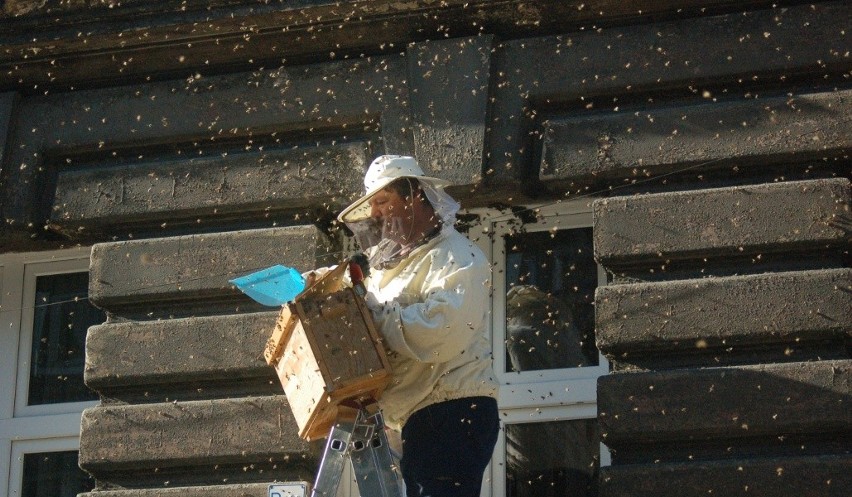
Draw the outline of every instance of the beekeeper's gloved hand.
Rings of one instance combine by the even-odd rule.
[[[370,310],[375,313],[383,311],[383,304],[379,302],[375,296],[372,292],[367,292],[364,296],[365,303]]]
[[[367,292],[364,296],[364,300],[367,307],[371,312],[374,321],[378,323],[384,316],[384,304],[379,302],[375,296],[372,292]]]

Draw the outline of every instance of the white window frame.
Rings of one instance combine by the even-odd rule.
[[[23,490],[24,459],[26,455],[31,454],[70,451],[79,451],[79,435],[44,439],[12,441],[11,446],[11,460],[12,462],[9,474],[9,490],[7,495],[11,497],[21,497]]]
[[[598,377],[609,374],[609,362],[600,352],[597,366],[518,372],[507,371],[505,350],[506,336],[506,277],[506,260],[502,237],[509,233],[512,226],[521,223],[514,212],[485,209],[474,209],[466,213],[478,216],[479,221],[469,228],[468,237],[482,249],[492,265],[491,311],[488,330],[491,337],[495,371],[500,385],[499,402],[501,425],[508,424],[593,419],[597,417],[596,385]],[[538,222],[523,225],[526,232],[534,232],[593,227],[592,201],[582,200],[527,206],[525,214],[534,215]],[[481,497],[501,497],[506,495],[506,452],[505,431],[501,429],[491,462],[485,474]],[[611,454],[604,444],[600,444],[600,466],[610,466]],[[607,284],[606,271],[597,264],[598,286]]]
[[[570,406],[549,407],[533,409],[500,409],[500,415],[502,428],[499,432],[497,441],[491,463],[485,474],[484,482],[480,497],[505,496],[507,491],[506,486],[507,474],[505,425],[536,423],[556,421],[573,421],[589,419],[595,419],[597,415],[597,408],[595,403],[581,403]],[[601,442],[600,447],[600,467],[611,465],[611,455],[607,447]]]
[[[29,386],[29,368],[33,331],[34,301],[37,276],[85,272],[89,269],[90,247],[77,247],[69,249],[31,253],[0,254],[0,493],[6,489],[6,495],[18,497],[21,493],[23,472],[23,455],[31,453],[78,450],[81,416],[83,409],[97,405],[96,401],[26,406]]]
[[[596,378],[609,373],[609,363],[603,355],[599,354],[597,366],[518,372],[507,372],[505,353],[498,353],[506,339],[506,296],[503,290],[506,286],[505,271],[506,257],[502,244],[503,236],[509,233],[512,223],[516,223],[516,216],[510,213],[479,212],[481,222],[469,233],[469,237],[478,244],[488,257],[493,267],[501,270],[492,271],[492,307],[490,329],[494,351],[494,368],[501,386],[500,395],[501,407],[507,409],[581,404],[596,401]],[[525,224],[525,232],[537,232],[592,227],[591,203],[587,202],[563,202],[563,203],[529,207],[530,213],[536,215],[538,222]],[[599,264],[597,268],[599,286],[606,285],[606,272]],[[558,388],[568,380],[572,383],[572,389]]]
[[[21,313],[21,335],[18,360],[18,376],[16,388],[15,417],[34,416],[79,412],[88,407],[96,404],[91,401],[34,405],[28,405],[27,400],[29,389],[30,375],[22,372],[29,371],[30,365],[35,309],[40,304],[35,302],[37,277],[76,273],[88,270],[88,258],[84,261],[80,259],[67,259],[56,261],[26,263],[24,269],[23,302],[34,303],[34,305],[23,305]]]

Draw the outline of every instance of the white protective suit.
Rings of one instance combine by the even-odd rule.
[[[413,157],[388,155],[375,158],[364,178],[365,194],[341,212],[337,219],[349,226],[370,261],[372,273],[364,282],[367,291],[366,300],[388,352],[391,369],[391,382],[379,400],[387,425],[399,431],[414,411],[438,402],[476,396],[497,397],[498,387],[493,374],[490,340],[486,335],[490,288],[490,266],[482,251],[454,228],[459,204],[444,191],[447,181],[425,175]],[[377,229],[370,202],[372,196],[395,181],[404,178],[415,178],[441,224],[439,233],[410,249]],[[382,238],[373,236],[380,231]]]
[[[366,288],[382,306],[373,313],[380,333],[384,339],[392,370],[392,381],[381,397],[380,403],[388,426],[399,430],[413,412],[434,403],[474,396],[497,397],[498,386],[493,374],[490,342],[486,334],[488,299],[490,288],[490,268],[484,253],[451,225],[444,225],[438,235],[414,250],[394,268],[374,270],[365,281]]]

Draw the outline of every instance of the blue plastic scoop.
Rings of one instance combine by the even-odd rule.
[[[244,293],[260,304],[272,307],[278,307],[294,299],[305,287],[305,280],[298,271],[293,268],[280,265],[276,265],[229,281]]]

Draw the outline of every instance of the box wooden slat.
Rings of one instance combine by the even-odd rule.
[[[298,316],[290,311],[290,305],[284,305],[271,337],[267,341],[264,351],[264,357],[268,364],[275,366],[287,341],[287,337],[295,325]],[[316,281],[312,285],[297,296],[295,300],[319,294],[329,294],[340,290],[342,286],[342,281],[347,264],[340,264]]]
[[[268,362],[274,365],[303,438],[309,440],[325,437],[336,420],[353,418],[355,403],[379,398],[390,380],[390,368],[369,310],[361,297],[350,288],[337,290],[339,286],[325,281],[321,287],[313,287],[283,307],[274,331],[265,351],[269,353]],[[329,273],[325,277],[340,278],[343,272]]]
[[[282,354],[290,334],[298,321],[298,317],[291,312],[288,305],[284,305],[274,327],[272,335],[267,342],[264,351],[264,358],[268,364],[275,366]]]

